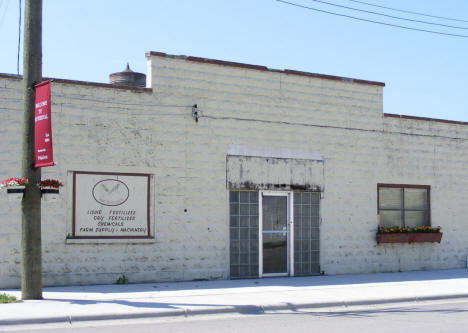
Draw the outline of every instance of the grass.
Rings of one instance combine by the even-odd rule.
[[[129,282],[128,278],[124,275],[123,275],[117,279],[115,283],[116,284],[127,284]]]
[[[16,302],[16,297],[7,295],[8,294],[0,294],[0,303],[9,303]]]

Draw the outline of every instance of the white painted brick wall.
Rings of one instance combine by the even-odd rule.
[[[43,202],[43,259],[44,283],[48,285],[112,283],[123,273],[133,282],[227,278],[229,273],[228,193],[226,187],[226,154],[230,145],[269,147],[273,149],[299,149],[322,152],[324,159],[324,191],[321,203],[321,268],[327,274],[358,273],[438,268],[464,267],[468,248],[468,227],[464,220],[468,213],[465,199],[468,195],[468,126],[384,117],[382,113],[382,87],[379,86],[200,63],[169,57],[149,56],[148,82],[153,91],[136,91],[54,82],[52,86],[52,108],[54,151],[57,166],[43,169],[43,177],[60,178],[65,185],[57,201]],[[74,170],[150,173],[154,175],[154,213],[156,242],[152,243],[129,243],[67,244],[65,238],[71,230],[71,178],[69,172]],[[375,236],[377,225],[377,183],[402,183],[431,185],[432,224],[442,226],[444,234],[441,244],[414,244],[376,245]],[[3,124],[0,136],[5,143],[0,149],[0,178],[19,175],[21,155],[21,83],[18,79],[0,77],[0,116]],[[0,195],[0,287],[18,287],[20,282],[20,201],[13,201],[3,191]],[[191,117],[191,107],[196,103],[202,115],[197,124]]]

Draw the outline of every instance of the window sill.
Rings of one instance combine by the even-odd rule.
[[[411,243],[432,242],[436,242],[440,243],[443,233],[393,233],[383,234],[377,233],[376,238],[377,244],[386,243]]]
[[[90,238],[86,239],[78,238],[66,238],[66,244],[151,244],[156,243],[155,238],[138,238],[130,239],[132,238],[115,239],[107,238],[109,239],[101,238]]]

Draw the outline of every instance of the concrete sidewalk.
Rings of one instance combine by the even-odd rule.
[[[0,304],[0,325],[7,325],[35,323],[70,322],[93,320],[123,319],[219,313],[259,313],[270,310],[292,310],[349,305],[377,304],[412,301],[468,297],[468,269],[453,270],[421,271],[414,272],[353,275],[253,279],[245,280],[224,280],[191,282],[80,286],[68,287],[52,287],[44,288],[44,300],[5,304]],[[0,293],[6,293],[20,298],[20,290],[0,290]]]

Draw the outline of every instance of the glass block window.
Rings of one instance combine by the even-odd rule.
[[[316,192],[294,192],[294,265],[295,275],[311,275],[320,273],[319,256],[319,213],[320,193]]]
[[[243,278],[258,277],[259,273],[258,259],[259,257],[259,242],[258,229],[259,231],[258,199],[259,193],[256,191],[230,191],[229,195],[230,209],[230,278]]]
[[[380,226],[385,228],[394,226],[401,227],[409,227],[411,228],[430,225],[430,199],[430,187],[425,185],[406,185],[384,184],[378,184],[378,212],[380,216]]]

